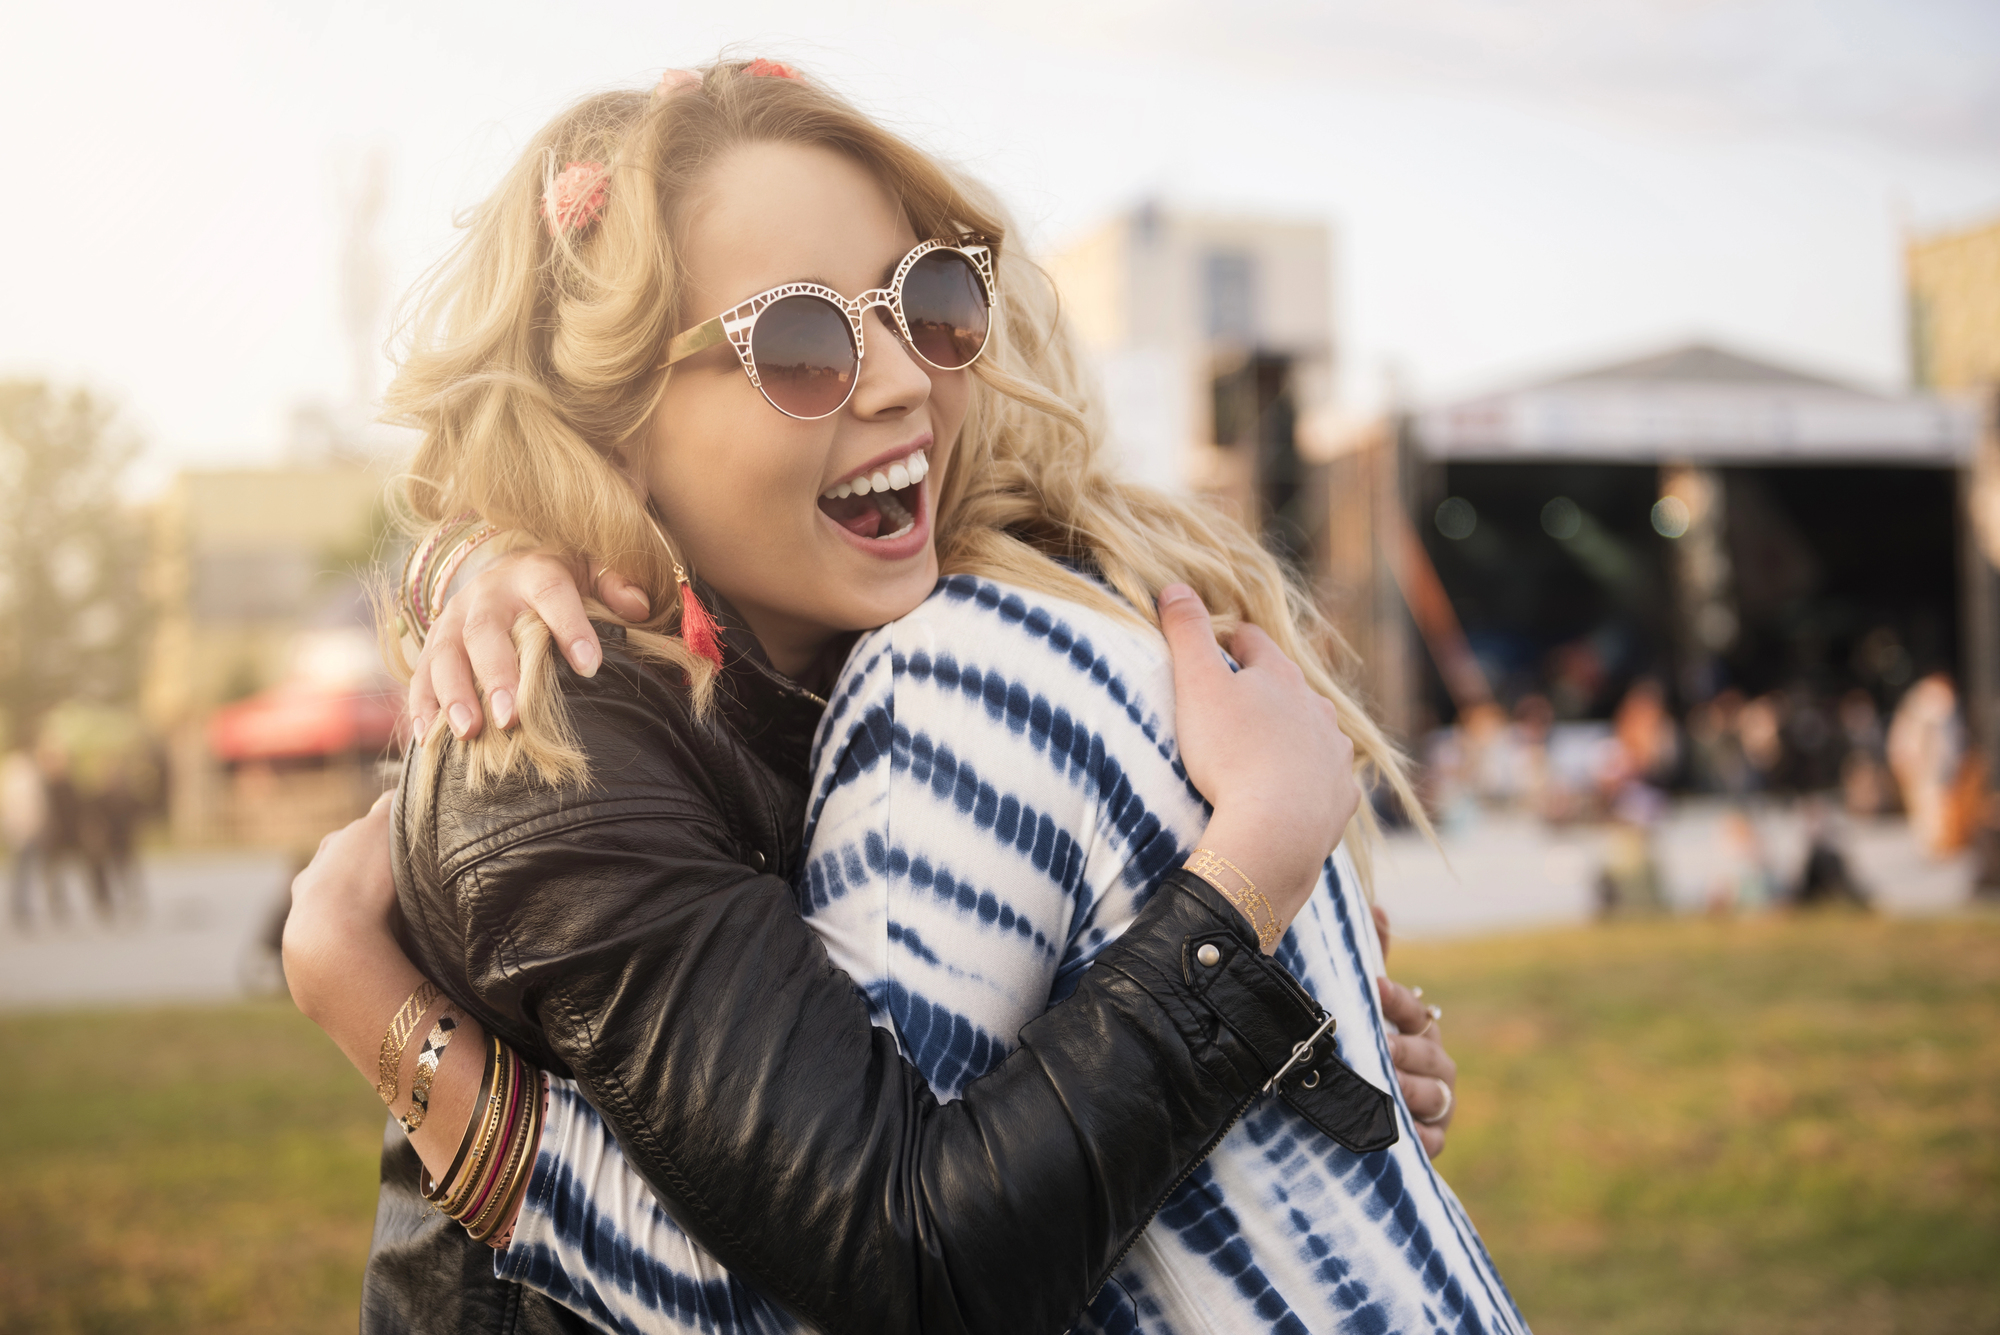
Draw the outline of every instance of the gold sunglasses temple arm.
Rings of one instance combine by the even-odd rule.
[[[669,343],[667,358],[657,369],[663,369],[718,344],[726,340],[722,317],[718,316],[677,336]]]

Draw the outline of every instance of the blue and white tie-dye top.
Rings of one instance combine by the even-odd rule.
[[[863,638],[851,654],[815,740],[813,790],[798,894],[801,910],[866,996],[875,1023],[890,1030],[942,1100],[1003,1060],[1026,1022],[1069,993],[1100,950],[1133,920],[1160,874],[1181,862],[1205,828],[1208,812],[1177,762],[1170,657],[1151,630],[1057,598],[957,575],[908,616]],[[1389,1150],[1360,1156],[1331,1143],[1276,1098],[1260,1099],[1171,1197],[1076,1325],[1087,1332],[1515,1332],[1527,1330],[1459,1201],[1427,1161],[1394,1077],[1373,980],[1384,966],[1370,915],[1344,848],[1280,943],[1278,958],[1335,1018],[1342,1058],[1367,1081],[1395,1093],[1402,1138]],[[496,1256],[496,1273],[544,1292],[609,1331],[790,1332],[800,1325],[701,1250],[668,1216],[572,1083],[556,1080],[541,1150],[512,1244]]]

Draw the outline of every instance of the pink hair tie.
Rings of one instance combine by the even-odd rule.
[[[565,230],[581,230],[597,220],[605,207],[608,197],[608,170],[603,164],[595,162],[572,162],[546,186],[543,198],[542,211],[552,237],[560,237]]]
[[[758,58],[753,60],[743,68],[743,73],[753,77],[775,77],[789,79],[800,79],[800,74],[790,66],[762,58]]]

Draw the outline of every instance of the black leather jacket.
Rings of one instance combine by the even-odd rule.
[[[1193,1169],[1319,1024],[1317,1008],[1283,969],[1259,953],[1245,921],[1201,880],[1176,872],[1067,1000],[1024,1027],[1016,1053],[941,1106],[800,916],[788,878],[799,860],[808,747],[821,704],[770,668],[752,639],[733,631],[717,713],[696,720],[671,672],[641,662],[616,626],[600,625],[605,663],[592,680],[558,667],[574,731],[592,767],[586,787],[564,791],[518,776],[471,794],[457,746],[412,753],[395,819],[395,872],[412,958],[453,998],[537,1063],[578,1080],[676,1221],[732,1271],[825,1332],[1060,1332],[1074,1319],[1172,1189]],[[493,1279],[491,1251],[421,1205],[417,1158],[392,1120],[385,1132],[380,1201],[364,1292],[363,1331],[585,1331],[584,1322],[539,1294]],[[1339,1064],[1325,1042],[1286,1076],[1280,1092],[1343,1144],[1374,1149],[1396,1138],[1387,1098]],[[435,778],[421,802],[416,769],[429,766]]]

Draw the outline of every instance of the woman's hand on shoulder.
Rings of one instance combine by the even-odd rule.
[[[536,613],[550,628],[567,661],[579,674],[592,677],[603,659],[601,647],[582,604],[576,573],[570,564],[546,553],[516,552],[499,558],[449,601],[427,635],[410,685],[409,708],[419,737],[426,734],[438,713],[443,712],[454,734],[462,739],[477,736],[483,725],[482,692],[490,705],[494,723],[504,731],[514,724],[520,677],[520,657],[511,632],[522,612]],[[648,599],[638,587],[607,568],[598,572],[596,593],[609,609],[628,620],[643,621],[648,615]]]
[[[1176,584],[1162,591],[1159,604],[1162,627],[1173,657],[1178,745],[1189,778],[1215,810],[1208,836],[1222,854],[1244,865],[1286,924],[1302,905],[1360,803],[1352,742],[1342,731],[1334,704],[1311,687],[1300,670],[1260,628],[1244,624],[1230,645],[1240,669],[1232,672],[1216,642],[1208,611],[1191,588]]]

